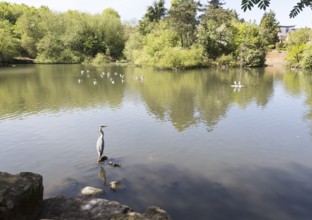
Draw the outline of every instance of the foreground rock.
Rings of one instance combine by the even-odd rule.
[[[90,187],[85,187],[86,194],[76,198],[68,198],[61,196],[44,200],[43,199],[43,192],[42,175],[25,172],[15,175],[0,172],[0,220],[31,220],[35,219],[66,220],[74,219],[77,220],[100,219],[128,220],[133,219],[144,220],[148,219],[157,220],[166,220],[170,219],[169,215],[163,210],[155,206],[149,207],[145,213],[139,213],[135,212],[129,207],[116,202],[100,198],[95,198],[94,194],[103,192],[101,189]]]
[[[38,174],[23,172],[19,174],[14,175],[7,173],[0,172],[0,219],[3,220],[20,219],[18,220],[30,219],[34,219],[39,213],[42,208],[43,202],[43,191],[42,176]]]
[[[169,220],[170,218],[168,214],[163,210],[155,206],[149,207],[145,213],[140,213],[134,212],[130,207],[121,204],[117,202],[99,198],[82,197],[80,198],[68,198],[61,196],[45,200],[44,201],[44,207],[38,219],[45,219],[62,220],[69,219],[86,220],[90,219],[97,220],[101,219],[102,220],[110,219],[119,220],[145,220],[149,219],[154,220]]]

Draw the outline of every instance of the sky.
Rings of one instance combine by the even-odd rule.
[[[112,8],[116,10],[124,21],[135,19],[140,20],[146,12],[147,7],[153,4],[154,0],[104,0],[100,1],[90,0],[4,0],[7,2],[21,4],[23,3],[29,6],[39,7],[42,6],[48,6],[52,11],[64,12],[68,10],[77,10],[81,12],[86,12],[92,14],[100,13],[107,8]],[[293,7],[300,0],[271,0],[271,4],[267,11],[271,10],[275,12],[276,18],[280,23],[280,25],[296,25],[296,28],[308,27],[312,27],[312,10],[309,8],[305,8],[296,18],[290,19],[289,17],[289,13]],[[240,18],[242,18],[246,21],[251,21],[259,24],[264,12],[264,11],[255,7],[250,11],[243,12],[241,9],[241,0],[224,0],[225,4],[223,8],[234,9],[238,12]],[[166,8],[169,8],[171,0],[166,0]],[[207,0],[201,0],[201,3],[207,4]]]

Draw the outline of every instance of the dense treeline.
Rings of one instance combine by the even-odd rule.
[[[19,56],[32,58],[39,63],[78,63],[87,60],[91,60],[96,57],[97,59],[101,58],[102,62],[106,60],[115,60],[121,58],[125,41],[123,33],[123,26],[121,22],[119,14],[113,9],[105,9],[102,14],[92,15],[75,11],[68,11],[65,13],[59,13],[53,12],[46,7],[35,8],[24,5],[11,4],[4,2],[0,2],[0,63],[5,63],[11,61],[13,57]]]
[[[223,8],[223,0],[212,0],[203,5],[194,0],[172,0],[170,8],[165,8],[165,0],[158,0],[148,7],[145,14],[138,24],[122,23],[118,12],[110,8],[106,9],[100,14],[92,15],[75,11],[68,11],[64,13],[53,12],[47,7],[34,8],[24,5],[11,4],[4,2],[0,2],[0,64],[8,63],[15,57],[26,57],[31,58],[38,63],[73,63],[90,62],[94,64],[98,64],[125,59],[137,65],[172,69],[217,66],[223,67],[242,66],[250,67],[264,66],[266,51],[278,42],[279,23],[276,19],[273,11],[264,13],[260,25],[242,20],[235,11]],[[295,31],[289,38],[298,40],[292,40],[285,46],[288,53],[288,59],[291,65],[312,68],[312,48],[310,44],[311,34],[308,30],[302,30],[307,38],[297,37]]]
[[[216,65],[219,66],[247,66],[252,67],[264,65],[267,46],[278,42],[277,35],[279,29],[279,25],[275,18],[274,12],[269,12],[264,15],[260,26],[250,22],[246,22],[240,19],[235,11],[224,9],[222,1],[218,0],[207,1],[207,5],[202,5],[198,2],[193,0],[172,0],[170,10],[164,9],[164,0],[159,0],[147,9],[147,11],[140,23],[138,31],[126,42],[125,50],[125,54],[128,60],[132,60],[136,65],[145,65],[156,66],[162,68],[187,68]]]

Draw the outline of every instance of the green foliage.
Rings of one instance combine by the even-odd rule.
[[[261,9],[266,10],[267,6],[268,8],[270,4],[270,0],[242,0],[241,5],[243,10],[246,11],[247,9],[250,10],[256,5]],[[292,18],[296,17],[304,8],[309,7],[312,9],[312,1],[310,0],[299,0],[299,1],[293,8],[290,12],[289,16]]]
[[[275,46],[278,51],[285,50],[285,44],[282,42],[277,42]]]
[[[145,35],[151,32],[157,22],[158,22],[166,15],[167,9],[163,6],[165,5],[165,1],[164,0],[160,0],[158,1],[154,1],[153,5],[148,7],[146,12],[143,18],[139,23],[140,23],[140,27],[139,29],[141,34]]]
[[[310,43],[308,43],[305,48],[304,53],[303,51],[302,67],[305,69],[312,69],[312,44]]]
[[[106,64],[111,62],[111,61],[110,57],[102,53],[98,53],[95,57],[95,58],[92,59],[90,63],[94,65],[100,66],[101,65]]]
[[[307,43],[310,39],[311,41],[312,35],[312,30],[309,28],[302,28],[291,32],[288,37],[287,44],[287,45],[291,46],[292,45],[296,45],[304,43]]]
[[[169,16],[168,18],[170,22],[171,27],[175,29],[178,33],[182,47],[190,47],[195,41],[196,25],[197,27],[198,22],[196,18],[197,10],[199,6],[199,4],[193,0],[186,0],[184,1],[177,1],[173,3],[169,11]]]
[[[203,65],[202,57],[203,51],[201,47],[193,46],[189,48],[183,48],[181,45],[178,32],[175,31],[169,27],[168,23],[164,21],[159,23],[153,31],[142,38],[142,45],[135,45],[132,40],[128,45],[133,45],[134,50],[126,57],[131,57],[136,65],[154,66],[155,67],[167,69],[179,69],[197,67]],[[129,54],[130,50],[127,53]]]
[[[242,66],[254,67],[263,66],[265,62],[265,51],[262,40],[259,33],[259,29],[256,25],[249,23],[236,23],[235,25],[238,31],[235,38],[236,46],[237,44],[238,48],[236,52],[237,57],[240,64]]]
[[[303,43],[299,44],[292,45],[287,47],[287,53],[288,51],[286,58],[288,61],[290,65],[298,65],[302,59],[303,55],[304,47],[305,49],[305,44]]]
[[[243,43],[239,46],[238,53],[238,57],[240,65],[240,66],[253,67],[260,67],[264,65],[265,61],[265,50],[260,48],[255,47],[247,43]]]
[[[265,45],[267,46],[271,44],[272,45],[274,45],[279,40],[278,38],[278,34],[280,30],[279,23],[276,19],[275,15],[276,14],[272,11],[269,12],[264,14],[261,20],[260,25],[260,33],[261,37],[263,40]]]
[[[215,59],[223,54],[228,54],[235,50],[234,40],[234,36],[236,31],[232,24],[236,20],[235,16],[231,11],[218,7],[212,7],[208,6],[204,11],[204,12],[201,16],[201,23],[197,29],[198,36],[198,40],[203,47],[205,48],[205,52],[208,57]]]
[[[216,61],[216,65],[220,67],[235,67],[239,65],[236,62],[235,58],[232,54],[226,55],[225,56],[224,54],[219,57],[218,57]]]
[[[52,14],[49,10],[45,8],[41,8],[37,10],[33,8],[28,8],[19,18],[16,23],[15,28],[16,32],[20,37],[21,41],[21,45],[24,51],[24,56],[28,56],[34,59],[37,55],[37,47],[36,45],[44,35],[47,31],[47,27],[49,27],[48,23],[51,19]]]
[[[6,63],[10,61],[13,57],[18,55],[18,42],[13,33],[13,28],[9,21],[5,20],[0,20],[0,64]]]
[[[38,55],[36,59],[35,58],[35,62],[40,63],[77,63],[81,61],[78,55],[73,51],[66,47],[60,37],[57,35],[51,33],[46,35],[40,40],[40,41],[37,46],[38,48]]]
[[[92,15],[87,14],[76,11],[68,11],[64,13],[58,13],[50,11],[47,7],[34,8],[24,5],[10,4],[5,2],[0,4],[0,20],[8,21],[12,27],[7,33],[13,35],[12,37],[16,42],[20,42],[17,48],[20,55],[32,58],[35,58],[36,62],[45,63],[66,63],[81,62],[84,58],[89,57],[94,58],[99,52],[111,57],[110,61],[121,58],[125,43],[124,30],[118,12],[110,8],[104,10],[102,14]],[[6,51],[4,56],[10,57],[11,52],[16,54],[14,50],[10,51]],[[10,30],[14,30],[14,33]]]
[[[312,36],[312,30],[308,28],[304,28],[293,31],[289,34],[288,39],[286,46],[287,52],[286,60],[287,59],[289,65],[292,66],[307,68],[311,68],[309,66],[311,51],[310,41]]]
[[[141,36],[139,32],[136,32],[132,34],[126,42],[124,51],[123,52],[123,53],[128,61],[134,61],[133,52],[134,51],[142,49],[142,43]]]

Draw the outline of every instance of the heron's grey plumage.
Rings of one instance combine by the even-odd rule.
[[[98,162],[100,162],[103,156],[104,149],[105,145],[104,136],[104,131],[102,130],[104,127],[108,127],[103,125],[101,126],[100,126],[99,130],[100,134],[99,139],[98,137],[96,145],[98,156],[99,156],[98,158]]]

